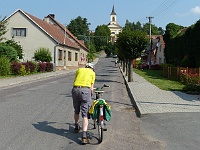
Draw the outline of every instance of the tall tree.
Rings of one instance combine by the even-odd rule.
[[[134,29],[134,28],[133,24],[135,23],[132,23],[127,20],[126,21],[124,28],[125,30],[125,28],[128,29]]]
[[[83,36],[88,36],[89,34],[89,27],[90,23],[88,23],[86,18],[81,18],[83,17],[79,16],[77,18],[70,21],[70,22],[67,26],[67,27],[70,31],[70,33],[71,31],[73,35],[74,34],[78,39],[82,39],[82,41],[85,37]]]
[[[104,50],[108,43],[109,43],[110,39],[111,32],[107,25],[99,25],[101,26],[97,26],[96,30],[95,28],[94,38],[96,39],[94,39],[96,50],[97,51],[99,51]]]
[[[121,51],[122,51],[124,59],[128,61],[128,81],[131,82],[133,81],[132,74],[132,65],[133,59],[135,59],[141,56],[141,52],[145,49],[149,41],[149,39],[146,33],[140,30],[136,30],[124,29],[119,35],[118,39],[117,40],[117,46],[120,52]]]
[[[159,35],[158,29],[155,25],[151,24],[151,33],[153,35]],[[147,23],[143,25],[143,31],[147,33],[148,35],[150,32],[150,24],[148,23]]]
[[[176,49],[175,47],[174,49],[174,44],[177,43],[177,39],[174,39],[175,37],[179,35],[179,31],[185,27],[178,25],[177,25],[173,23],[170,23],[166,26],[166,30],[164,36],[163,34],[163,38],[165,42],[165,46],[164,55],[167,63],[176,65],[180,65],[178,63],[177,57],[179,53],[177,52],[177,45],[175,45]]]
[[[135,30],[142,30],[142,26],[140,22],[139,21],[134,24],[133,22],[133,26]]]

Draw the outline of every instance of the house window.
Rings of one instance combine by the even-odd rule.
[[[78,61],[78,53],[75,53],[75,61]]]
[[[63,58],[62,54],[62,50],[59,50],[58,59],[58,60],[62,60],[62,56]]]
[[[71,61],[71,52],[68,51],[68,61]]]
[[[13,28],[12,32],[12,36],[19,36],[26,37],[26,28]]]

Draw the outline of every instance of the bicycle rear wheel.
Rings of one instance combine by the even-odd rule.
[[[103,129],[99,123],[98,125],[98,129],[99,139],[99,143],[101,143],[103,139]]]

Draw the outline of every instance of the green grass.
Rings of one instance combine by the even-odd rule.
[[[177,81],[170,80],[166,78],[165,78],[160,74],[162,73],[161,70],[141,70],[133,68],[134,72],[141,76],[149,82],[153,84],[159,88],[163,90],[172,91],[182,91],[183,87],[185,87],[185,85]]]

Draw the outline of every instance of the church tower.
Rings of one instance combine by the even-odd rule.
[[[115,24],[117,20],[117,17],[116,19],[117,15],[117,13],[116,15],[114,8],[114,4],[112,10],[112,11],[110,15],[110,20],[111,24]]]
[[[109,30],[110,28],[111,34],[111,42],[115,42],[117,38],[117,36],[121,31],[122,33],[122,28],[117,22],[117,15],[114,8],[114,4],[112,10],[112,11],[110,15],[110,23],[108,25]]]

